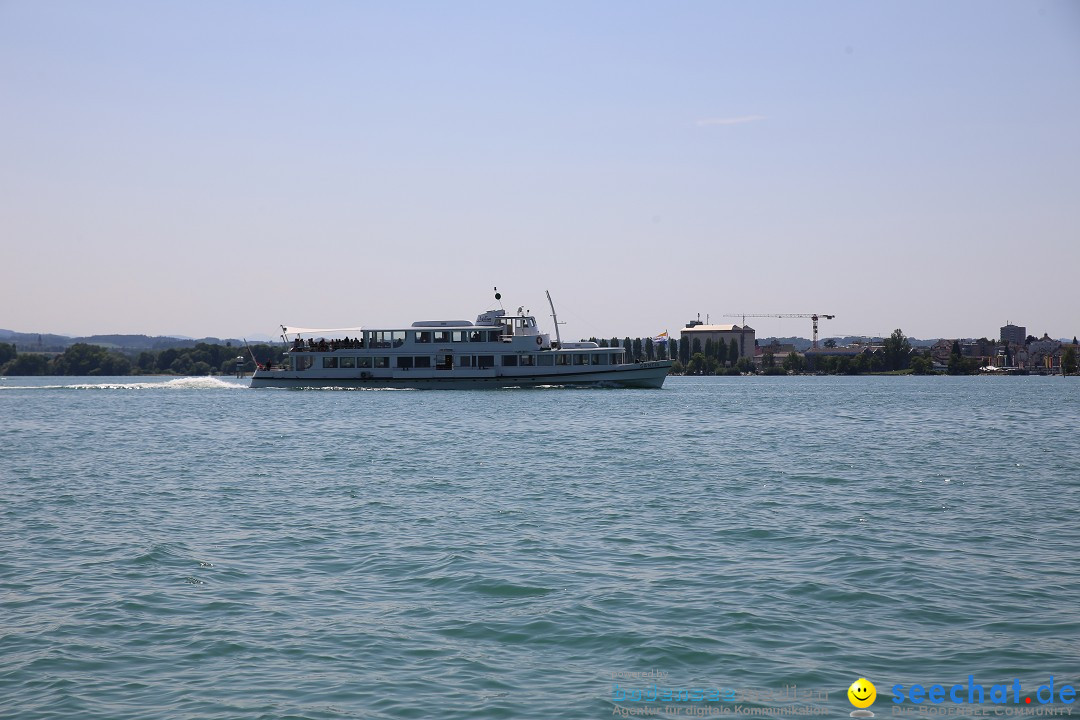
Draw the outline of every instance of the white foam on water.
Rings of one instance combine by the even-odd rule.
[[[36,390],[65,389],[88,390],[231,390],[248,389],[248,385],[234,382],[227,382],[210,376],[186,377],[172,379],[164,382],[142,382],[120,383],[113,382],[37,385],[32,386],[0,384],[0,390]]]

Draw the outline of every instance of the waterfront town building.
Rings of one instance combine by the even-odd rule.
[[[680,343],[685,342],[693,343],[695,339],[699,340],[700,347],[704,349],[706,341],[710,339],[714,342],[723,341],[730,347],[731,339],[735,340],[740,350],[739,357],[754,358],[755,352],[755,330],[747,325],[728,324],[716,325],[705,325],[699,319],[688,323],[680,332]]]
[[[1008,323],[1000,328],[1000,341],[1022,346],[1026,340],[1026,327],[1022,326],[1016,326]]]

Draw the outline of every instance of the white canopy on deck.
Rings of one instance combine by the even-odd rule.
[[[354,332],[363,332],[363,327],[337,328],[325,328],[321,329],[315,328],[305,328],[286,326],[282,326],[283,331],[286,335],[290,334],[299,335],[311,335],[316,334],[329,335]]]

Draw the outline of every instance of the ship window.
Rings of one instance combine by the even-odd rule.
[[[392,333],[389,331],[377,331],[372,333],[373,343],[373,347],[391,347]]]
[[[570,359],[570,355],[561,353],[556,356],[556,365],[567,365],[571,364]]]
[[[428,343],[432,342],[432,331],[416,331],[415,334],[415,342],[420,343]]]
[[[313,358],[310,356],[304,355],[306,356],[294,356],[292,359],[294,371],[302,371],[311,367],[313,363]]]
[[[482,342],[486,341],[486,333],[478,331],[473,331],[470,336],[470,342]]]
[[[338,357],[322,357],[322,364],[323,368],[338,368]]]
[[[491,368],[495,366],[495,359],[493,355],[485,355],[483,356],[477,356],[476,359],[477,366],[481,368]]]
[[[525,366],[534,366],[534,355],[525,354],[520,357],[520,365]]]
[[[492,331],[488,331],[488,341],[492,342],[496,342],[500,340],[501,331],[494,330]]]
[[[452,342],[468,342],[468,333],[464,331],[452,331]]]
[[[436,370],[451,370],[453,366],[453,354],[441,354],[436,356]]]
[[[555,356],[551,355],[539,355],[536,359],[536,366],[553,366],[554,362]]]
[[[458,367],[472,367],[474,364],[474,356],[457,356],[456,363]]]
[[[575,354],[573,357],[573,365],[584,365],[588,364],[588,355],[584,354]]]
[[[391,332],[393,347],[399,347],[404,344],[406,333],[405,331],[393,331]]]
[[[356,357],[340,357],[340,368],[355,368],[356,364]]]
[[[604,365],[608,364],[608,358],[607,354],[600,353],[598,354],[593,354],[592,356],[591,363],[594,365]]]
[[[450,331],[434,331],[434,341],[438,343],[442,343],[451,342],[450,335]]]
[[[389,368],[389,357],[384,356],[380,357],[374,357],[374,368]]]
[[[356,364],[357,368],[372,368],[372,357],[356,357]]]
[[[502,355],[502,365],[505,367],[514,366],[518,366],[518,359],[516,355]]]
[[[399,356],[397,359],[397,368],[407,369],[413,367],[413,358],[410,356]]]
[[[431,368],[431,360],[430,356],[419,356],[414,358],[414,366],[417,368]]]

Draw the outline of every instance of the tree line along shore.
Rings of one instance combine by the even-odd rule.
[[[736,341],[681,341],[675,338],[657,343],[653,338],[589,339],[603,347],[623,347],[628,356],[642,360],[673,360],[672,375],[705,375],[869,374],[975,374],[981,371],[979,362],[962,355],[959,343],[955,341],[947,365],[936,368],[928,348],[914,348],[899,328],[879,346],[847,357],[794,352],[778,355],[767,346],[756,360],[741,354]],[[23,376],[230,375],[253,372],[257,364],[282,363],[287,347],[262,343],[240,345],[199,342],[190,347],[133,350],[111,348],[79,341],[60,352],[20,351],[11,343],[0,343],[0,376]],[[1061,363],[1064,373],[1077,374],[1077,351],[1071,347],[1065,350]]]
[[[795,352],[776,354],[768,347],[755,360],[741,353],[737,342],[668,339],[659,343],[650,338],[589,338],[604,348],[622,347],[629,356],[647,361],[672,358],[672,375],[710,376],[767,375],[863,375],[867,373],[888,373],[892,375],[973,375],[980,370],[980,363],[962,355],[959,342],[954,343],[946,365],[935,368],[928,348],[913,348],[901,330],[897,330],[878,347],[850,356],[813,355]],[[0,376],[111,376],[168,375],[184,376],[229,375],[253,372],[256,364],[282,363],[286,349],[280,344],[257,343],[245,345],[198,342],[187,348],[169,348],[162,350],[136,350],[107,348],[93,343],[77,342],[61,352],[37,352],[17,351],[14,344],[0,342]],[[1067,348],[1062,359],[1062,368],[1070,375],[1077,372],[1077,353],[1075,348]]]
[[[254,372],[255,364],[252,355],[264,364],[268,361],[281,362],[285,348],[261,343],[248,346],[235,346],[230,343],[222,344],[198,343],[191,347],[170,348],[159,350],[149,349],[137,351],[118,350],[88,343],[75,343],[61,352],[39,352],[15,351],[15,345],[0,342],[0,376],[88,376],[173,375],[183,376],[232,375],[238,372]]]
[[[850,357],[822,356],[818,357],[793,351],[783,354],[776,353],[771,346],[765,346],[759,357],[752,358],[740,352],[739,343],[734,338],[728,344],[721,340],[706,339],[703,344],[699,338],[690,340],[671,338],[662,342],[654,342],[653,338],[591,339],[601,345],[611,347],[621,345],[630,356],[646,360],[673,359],[672,374],[701,376],[762,374],[767,375],[810,374],[935,374],[928,348],[914,348],[901,330],[897,330],[883,342],[881,349],[866,351]],[[977,367],[957,365],[955,374],[977,373]]]

